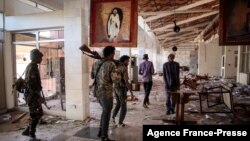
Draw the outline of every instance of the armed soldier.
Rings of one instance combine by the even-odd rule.
[[[22,132],[22,135],[29,136],[33,138],[36,138],[35,134],[36,130],[36,127],[43,114],[43,110],[41,104],[45,101],[40,92],[41,92],[42,89],[40,75],[38,67],[38,64],[40,64],[42,60],[43,54],[37,49],[33,49],[30,53],[30,58],[32,62],[27,66],[25,75],[25,79],[27,86],[26,98],[29,109],[30,115],[30,120],[29,124],[25,130],[26,131]]]
[[[102,108],[102,112],[100,124],[100,129],[98,135],[99,138],[100,136],[102,141],[111,141],[108,137],[108,131],[110,118],[113,105],[113,83],[120,80],[119,74],[117,73],[116,66],[113,60],[114,58],[115,52],[115,48],[112,46],[108,46],[104,48],[103,53],[104,59],[98,61],[94,63],[91,74],[91,77],[96,80],[95,81],[97,87],[95,92],[95,96],[96,96]]]
[[[115,108],[114,108],[112,117],[113,123],[117,123],[115,122],[115,118],[119,111],[120,109],[120,115],[119,120],[118,127],[125,127],[125,125],[123,122],[125,118],[127,110],[127,91],[129,90],[131,92],[132,98],[133,96],[132,90],[128,81],[129,80],[128,75],[128,70],[127,65],[128,67],[130,57],[126,55],[125,55],[121,57],[120,56],[118,67],[119,74],[121,75],[121,81],[117,82],[114,86],[115,96],[117,103]]]

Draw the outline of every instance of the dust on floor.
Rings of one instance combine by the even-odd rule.
[[[165,115],[166,111],[165,103],[166,99],[165,92],[163,85],[162,78],[160,77],[155,77],[152,91],[150,97],[150,104],[148,109],[143,108],[142,103],[144,95],[142,84],[140,90],[133,93],[138,97],[138,101],[128,101],[128,110],[127,115],[125,120],[125,124],[134,129],[142,129],[142,125],[149,124],[157,125],[158,124],[163,125],[161,124],[167,125],[171,123],[166,123],[161,120],[163,118],[174,119],[176,115]],[[40,124],[37,129],[37,137],[45,140],[62,141],[87,140],[85,139],[81,139],[73,135],[76,133],[86,127],[98,127],[99,125],[101,113],[101,108],[99,104],[94,97],[90,95],[90,117],[87,121],[88,123],[80,121],[68,120],[63,117],[57,117],[46,115],[42,118],[45,124]],[[196,96],[192,96],[190,102],[185,105],[185,119],[197,120],[197,124],[241,124],[250,123],[249,109],[242,107],[235,107],[235,119],[232,114],[220,113],[207,113],[201,114],[199,113],[200,109],[199,100]],[[29,138],[22,136],[21,133],[25,127],[28,122],[28,116],[24,117],[18,122],[14,124],[7,120],[8,116],[4,119],[8,121],[0,123],[0,140],[7,141],[27,141]],[[111,128],[114,126],[111,124],[110,132],[116,133],[121,129]],[[134,135],[130,135],[132,139],[134,136],[141,136],[141,132],[135,132]],[[214,107],[213,111],[214,110],[220,110],[225,107]],[[116,102],[114,99],[114,107]],[[126,129],[129,130],[130,128]]]

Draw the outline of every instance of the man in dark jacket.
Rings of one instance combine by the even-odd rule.
[[[22,135],[29,136],[33,138],[36,138],[35,134],[36,130],[36,127],[43,114],[43,110],[41,104],[44,103],[44,99],[41,95],[41,90],[42,90],[40,74],[39,72],[38,65],[39,64],[41,63],[43,55],[38,49],[32,49],[30,53],[30,58],[32,62],[27,66],[25,76],[25,80],[27,84],[28,91],[26,92],[27,98],[27,102],[29,109],[30,116],[30,120],[29,124],[25,130],[22,134]]]
[[[174,101],[172,100],[171,93],[176,93],[180,86],[180,81],[179,76],[180,64],[174,61],[175,56],[174,54],[170,54],[168,57],[168,59],[169,61],[164,64],[163,67],[163,73],[165,85],[167,101],[166,100],[167,113],[165,114],[170,114],[170,112],[175,113],[174,111],[175,105]]]

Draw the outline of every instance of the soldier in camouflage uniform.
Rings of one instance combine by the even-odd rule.
[[[38,67],[38,64],[40,64],[42,60],[43,54],[37,49],[33,49],[30,53],[30,58],[32,62],[27,66],[25,76],[25,80],[27,84],[27,90],[26,95],[27,103],[29,108],[30,116],[30,120],[29,124],[25,130],[22,134],[23,135],[29,136],[33,138],[36,138],[35,134],[36,130],[36,127],[43,114],[43,110],[41,105],[44,101],[40,93],[42,89],[40,75]]]
[[[120,78],[118,72],[117,74],[116,66],[113,60],[114,58],[115,52],[115,48],[112,46],[108,46],[104,48],[103,53],[104,59],[102,60],[98,60],[98,61],[94,63],[91,74],[93,79],[94,77],[96,81],[97,90],[96,91],[96,96],[102,108],[102,113],[100,123],[100,129],[98,135],[99,138],[100,136],[102,141],[111,141],[108,137],[108,131],[110,118],[113,105],[113,82],[120,81]]]
[[[131,93],[132,91],[132,90],[128,81],[129,80],[128,75],[128,70],[127,65],[128,67],[130,57],[126,55],[123,55],[119,60],[119,64],[117,68],[118,71],[121,76],[121,81],[120,81],[114,85],[115,96],[117,103],[113,111],[113,113],[112,118],[114,123],[116,123],[115,120],[115,118],[119,111],[120,109],[120,116],[119,118],[118,127],[124,127],[125,125],[123,122],[125,118],[127,110],[127,92],[129,89]],[[133,96],[133,93],[132,94]]]

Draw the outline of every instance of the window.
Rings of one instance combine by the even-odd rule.
[[[63,30],[52,30],[50,31],[40,31],[39,34],[39,40],[44,40],[42,41],[47,40],[51,40],[64,39],[64,34]]]
[[[39,67],[43,90],[45,97],[49,97],[54,99],[47,101],[50,106],[50,102],[60,103],[62,105],[59,107],[53,107],[52,110],[61,110],[59,109],[65,110],[64,102],[65,92],[65,84],[64,49],[64,33],[63,29],[50,29],[52,30],[29,31],[21,32],[13,34],[13,43],[15,48],[16,54],[16,67],[17,77],[21,75],[25,70],[28,64],[31,62],[30,57],[30,51],[36,48],[40,50],[43,54],[43,59]],[[19,106],[25,106],[25,101],[22,100],[23,94],[19,94],[18,98],[18,102]]]
[[[241,67],[241,72],[246,73],[250,73],[250,50],[249,46],[244,46],[241,54],[242,58]]]

